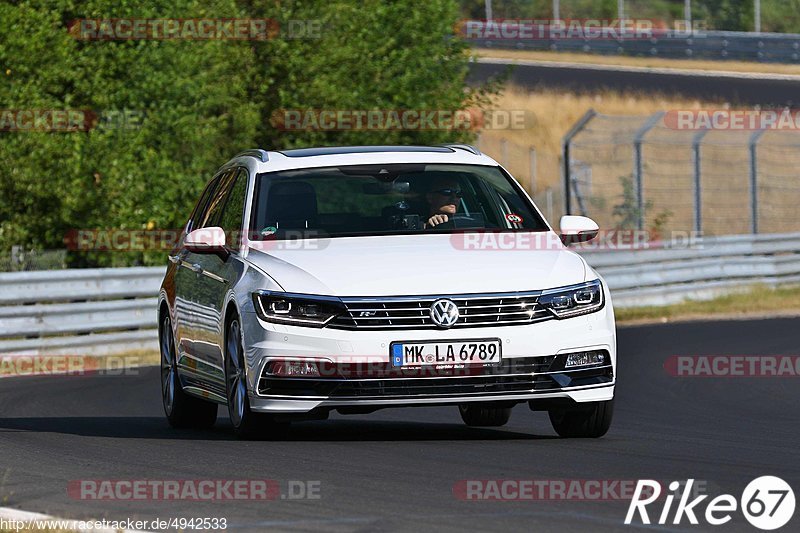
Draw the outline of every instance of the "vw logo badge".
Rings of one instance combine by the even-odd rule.
[[[452,300],[446,299],[439,299],[432,304],[430,310],[430,316],[434,323],[440,327],[444,328],[448,328],[454,325],[457,321],[459,317],[459,311],[457,306]]]

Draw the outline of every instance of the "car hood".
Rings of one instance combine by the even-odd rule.
[[[297,241],[288,245],[279,241],[256,244],[248,250],[248,260],[263,270],[287,292],[348,296],[424,295],[502,292],[545,289],[579,283],[586,280],[586,265],[578,255],[562,247],[555,234],[549,233],[547,242],[551,244],[533,249],[496,249],[466,249],[458,244],[463,237],[448,234],[354,237]]]

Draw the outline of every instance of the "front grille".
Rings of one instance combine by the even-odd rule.
[[[453,328],[484,326],[522,325],[552,318],[552,314],[536,305],[540,292],[528,292],[486,295],[418,296],[383,298],[341,298],[348,311],[329,322],[328,327],[343,329],[413,329],[438,328],[429,314],[431,306],[437,299],[448,298],[458,306],[459,317]]]

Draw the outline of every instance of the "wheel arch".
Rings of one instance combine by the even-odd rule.
[[[232,318],[241,316],[238,305],[234,296],[231,292],[227,297],[222,318],[223,336],[223,340],[227,342],[228,327]]]

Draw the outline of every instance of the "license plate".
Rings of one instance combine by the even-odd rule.
[[[395,342],[390,345],[390,354],[393,367],[449,366],[480,364],[494,365],[501,363],[501,344],[499,339],[490,339],[488,340],[472,340],[449,342]]]

